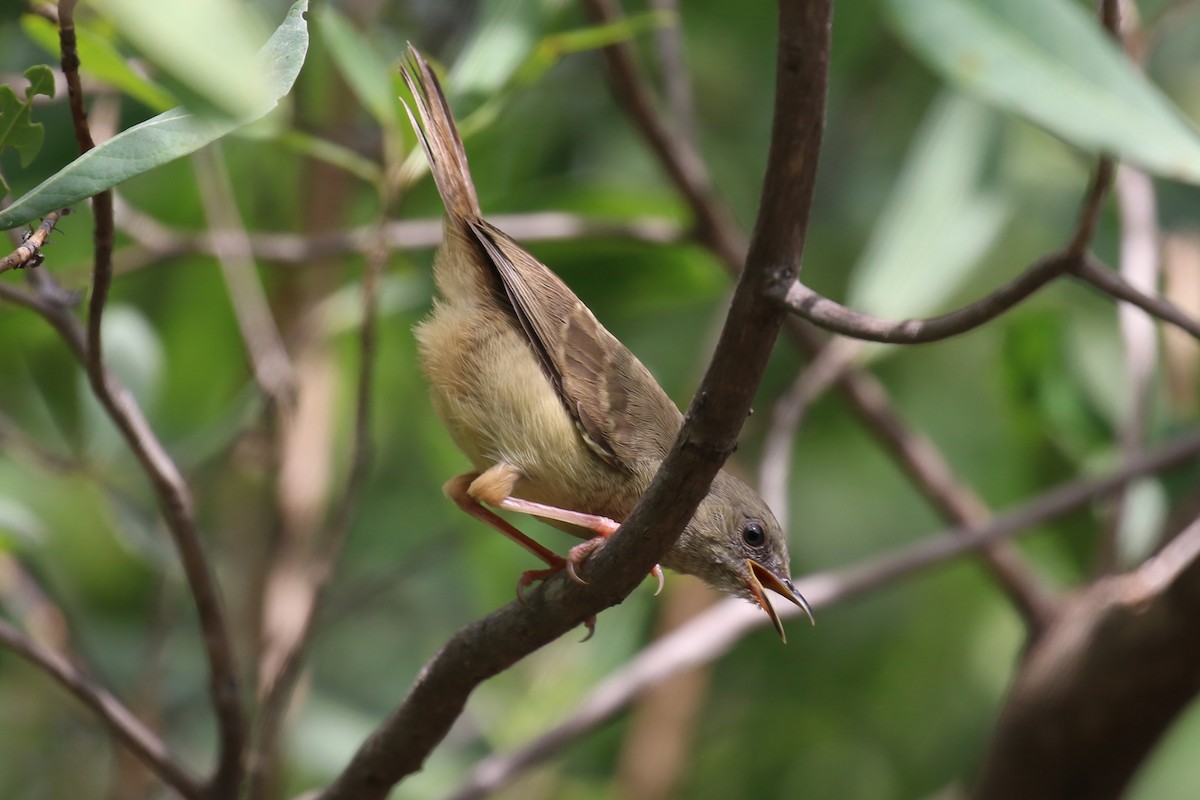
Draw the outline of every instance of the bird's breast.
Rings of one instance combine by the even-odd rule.
[[[430,385],[433,405],[457,444],[480,472],[499,462],[515,465],[524,476],[513,494],[526,499],[623,520],[645,487],[638,474],[603,463],[582,439],[575,418],[568,412],[514,317],[488,293],[471,291],[435,301],[432,313],[415,328],[420,359]]]

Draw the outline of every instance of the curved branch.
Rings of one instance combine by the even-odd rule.
[[[28,233],[19,246],[11,253],[0,259],[0,273],[14,269],[35,268],[41,264],[42,258],[41,251],[60,218],[71,213],[71,209],[63,208],[48,214],[34,230]]]
[[[1000,715],[978,785],[971,796],[979,800],[1021,797],[1030,800],[1082,797],[1104,800],[1121,798],[1140,766],[1166,730],[1200,691],[1200,523],[1199,519],[1133,573],[1104,578],[1080,591],[1065,605],[1061,617],[1027,653]]]
[[[110,189],[92,197],[94,222],[93,241],[94,251],[93,280],[82,357],[92,390],[140,463],[155,490],[197,608],[209,664],[210,692],[217,721],[220,742],[218,764],[208,789],[215,796],[234,796],[241,779],[245,724],[238,691],[232,644],[214,577],[200,541],[196,526],[190,491],[179,470],[154,433],[132,396],[108,369],[103,359],[102,318],[113,275],[112,260],[114,233],[112,193]],[[81,153],[93,148],[79,80],[73,13],[76,0],[63,0],[59,6],[62,67],[67,80],[73,124]],[[49,318],[71,344],[75,336],[66,333],[79,325],[63,305],[48,304]]]
[[[168,752],[164,743],[135,717],[131,711],[106,689],[59,654],[41,646],[5,621],[0,620],[0,643],[52,678],[92,710],[96,716],[118,739],[162,780],[189,800],[200,800],[205,797],[201,784]]]
[[[524,242],[571,240],[586,238],[617,238],[656,244],[677,243],[685,238],[683,227],[671,220],[655,217],[610,220],[591,218],[568,212],[545,211],[528,213],[490,215],[489,220],[518,240]],[[219,242],[212,232],[192,232],[165,225],[117,199],[116,226],[137,243],[116,253],[116,272],[123,274],[147,268],[191,252],[216,256]],[[353,252],[368,254],[379,237],[378,226],[368,224],[344,230],[316,234],[247,232],[247,243],[252,257],[269,263],[302,266],[333,256]],[[436,247],[442,239],[442,218],[388,221],[382,230],[385,242],[390,250],[408,250]]]
[[[407,698],[362,746],[346,770],[323,793],[321,798],[383,798],[395,782],[416,769],[458,716],[475,686],[604,608],[620,602],[676,540],[735,444],[785,313],[765,300],[774,281],[792,282],[799,267],[823,122],[831,8],[829,0],[781,1],[775,120],[757,236],[708,372],[700,386],[679,436],[648,492],[616,534],[591,559],[592,582],[586,586],[570,585],[569,578],[554,578],[531,593],[529,609],[513,603],[458,632],[424,668]]]
[[[1016,278],[990,294],[962,308],[936,317],[901,321],[884,320],[849,308],[824,297],[798,281],[790,287],[782,301],[787,308],[802,318],[830,332],[857,339],[892,344],[920,344],[934,342],[970,331],[1000,316],[1062,274],[1071,274],[1111,297],[1130,303],[1200,339],[1200,322],[1163,298],[1140,291],[1115,272],[1104,267],[1089,253],[1075,257],[1068,251],[1045,257],[1032,265]]]
[[[962,308],[936,317],[898,321],[885,320],[857,311],[826,298],[799,282],[794,283],[788,290],[782,301],[789,310],[815,325],[831,332],[857,339],[892,344],[918,344],[934,342],[967,332],[992,320],[1014,307],[1050,282],[1073,269],[1080,259],[1064,252],[1048,256],[1036,262],[1014,279],[990,294]]]
[[[618,714],[642,692],[680,672],[712,661],[724,654],[738,639],[765,623],[749,604],[730,599],[714,606],[647,647],[599,684],[563,721],[518,750],[494,755],[479,762],[447,800],[474,800],[505,788],[523,771],[551,757]],[[826,608],[891,585],[920,572],[1017,535],[1094,502],[1143,475],[1165,471],[1195,459],[1200,452],[1200,429],[1127,463],[1106,476],[1076,480],[1053,489],[975,529],[958,527],[842,569],[810,575],[796,584],[814,609]],[[790,618],[792,608],[782,612]]]
[[[1088,256],[1073,268],[1073,275],[1103,293],[1141,308],[1149,314],[1175,326],[1197,339],[1200,339],[1200,322],[1163,297],[1142,292],[1117,273],[1106,267],[1093,257]]]

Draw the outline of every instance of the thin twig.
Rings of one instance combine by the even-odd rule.
[[[218,721],[219,749],[218,764],[207,789],[214,796],[233,796],[241,779],[245,724],[237,686],[237,675],[232,646],[216,583],[196,530],[192,498],[186,482],[149,425],[133,397],[107,368],[103,359],[102,318],[112,278],[112,256],[114,236],[112,191],[105,191],[93,196],[93,277],[83,349],[84,363],[92,390],[124,438],[153,484],[181,561],[198,612],[209,663],[210,693]],[[59,5],[62,68],[67,80],[74,129],[81,154],[93,147],[79,81],[73,14],[75,0],[62,0]],[[76,326],[75,320],[61,305],[52,304],[52,324],[62,332]]]
[[[563,721],[520,749],[492,756],[477,763],[467,778],[446,800],[473,800],[503,789],[521,772],[542,762],[615,716],[643,691],[681,671],[708,663],[724,654],[747,633],[764,625],[763,616],[741,600],[724,600],[643,650],[594,688]],[[1163,471],[1194,461],[1200,452],[1200,431],[1193,431],[1100,477],[1078,479],[1048,491],[976,529],[957,527],[842,569],[812,575],[797,581],[797,587],[815,609],[829,607],[889,586],[912,575],[1035,528],[1092,503],[1141,476]],[[795,609],[786,609],[782,614],[793,618]]]
[[[1180,308],[1161,296],[1145,293],[1136,288],[1114,271],[1104,265],[1096,258],[1088,256],[1072,270],[1076,277],[1105,294],[1127,302],[1166,322],[1176,326],[1196,339],[1200,340],[1200,321],[1184,312]]]
[[[272,315],[264,289],[258,277],[247,232],[239,216],[232,186],[219,146],[215,144],[198,152],[192,157],[213,251],[219,263],[256,382],[277,411],[285,411],[294,405],[296,388],[293,368]]]
[[[389,255],[385,231],[387,214],[385,210],[377,227],[376,246],[368,253],[367,268],[363,277],[361,299],[363,316],[359,334],[359,371],[355,403],[354,432],[350,467],[340,501],[332,516],[332,521],[318,543],[308,568],[307,592],[311,593],[303,619],[293,641],[284,643],[284,651],[262,694],[256,735],[251,755],[252,775],[251,798],[259,797],[267,784],[264,776],[257,775],[257,768],[272,762],[286,710],[302,670],[304,657],[330,582],[355,516],[371,460],[371,435],[372,393],[375,371],[380,287]]]
[[[861,349],[859,342],[845,339],[834,339],[825,344],[774,404],[769,428],[763,439],[763,447],[759,470],[760,488],[763,497],[785,530],[789,529],[790,505],[790,477],[795,438],[809,406],[841,377],[852,365],[854,357]]]
[[[36,228],[26,236],[14,251],[0,260],[0,273],[14,269],[34,268],[40,265],[43,259],[42,250],[60,218],[71,213],[71,209],[64,208],[47,215]]]
[[[679,223],[659,217],[645,217],[622,220],[597,219],[566,212],[536,212],[524,214],[496,214],[488,218],[519,241],[527,243],[587,239],[621,239],[657,244],[677,243],[686,237]],[[192,233],[165,225],[119,201],[116,206],[118,227],[137,243],[116,253],[116,271],[121,274],[144,269],[187,254],[216,255],[217,242],[211,232]],[[271,264],[303,266],[320,263],[321,259],[353,252],[368,253],[377,238],[377,226],[364,225],[331,233],[308,234],[249,232],[247,244],[252,257]],[[442,218],[388,221],[383,231],[387,245],[392,252],[436,247],[441,242]]]
[[[622,42],[604,47],[602,52],[608,66],[614,90],[623,108],[629,115],[695,216],[695,235],[700,242],[740,269],[745,260],[747,244],[732,215],[717,195],[703,158],[691,142],[675,137],[656,112],[654,99],[646,88],[650,83],[637,67],[636,60],[629,44]],[[619,22],[622,16],[611,0],[585,0],[584,8],[593,20],[603,25]]]
[[[832,332],[857,339],[894,344],[921,344],[945,339],[977,328],[1008,311],[1055,279],[1073,270],[1084,261],[1098,222],[1100,210],[1112,179],[1113,164],[1110,159],[1100,158],[1082,205],[1079,221],[1066,248],[1061,252],[1039,259],[1008,283],[982,298],[954,311],[927,319],[898,321],[884,320],[849,308],[824,297],[798,281],[787,292],[784,301],[793,312],[817,326]]]
[[[202,800],[206,797],[202,784],[181,765],[180,760],[169,752],[163,742],[145,726],[110,692],[61,655],[38,644],[5,621],[0,620],[0,643],[32,664],[53,679],[86,705],[114,736],[136,755],[165,783],[190,800]]]
[[[842,305],[823,296],[798,281],[792,285],[784,298],[785,305],[801,318],[827,331],[861,340],[893,344],[922,344],[938,341],[970,331],[1000,316],[1072,268],[1076,260],[1064,252],[1040,259],[1008,283],[982,298],[954,311],[931,318],[896,321],[881,319]]]

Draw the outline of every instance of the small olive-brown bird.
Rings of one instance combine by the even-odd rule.
[[[444,492],[466,512],[494,527],[544,561],[548,568],[522,573],[517,591],[564,568],[578,582],[581,563],[629,515],[668,452],[683,422],[681,413],[639,360],[602,326],[575,294],[552,272],[506,234],[483,219],[463,145],[439,81],[423,57],[410,45],[403,75],[415,101],[421,124],[408,112],[446,209],[444,240],[435,257],[434,274],[440,298],[415,331],[435,410],[475,469],[449,480]],[[662,560],[663,566],[699,577],[717,589],[759,603],[783,638],[783,625],[763,590],[768,588],[801,607],[812,620],[811,609],[791,584],[786,536],[757,492],[722,469],[682,535]],[[531,514],[586,540],[560,558],[484,506]],[[661,585],[661,568],[653,570]]]

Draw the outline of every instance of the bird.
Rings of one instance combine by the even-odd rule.
[[[620,527],[650,483],[682,426],[683,416],[648,370],[595,316],[558,276],[504,232],[483,218],[464,147],[439,78],[411,42],[400,67],[417,111],[404,104],[445,208],[443,240],[435,255],[433,271],[437,292],[430,313],[413,329],[435,412],[474,468],[447,481],[443,492],[463,511],[493,527],[540,559],[546,567],[521,573],[516,593],[561,571],[582,584],[585,559]],[[766,594],[768,589],[800,607],[812,622],[812,609],[792,584],[786,535],[761,496],[743,482],[722,468],[681,536],[652,572],[662,589],[662,566],[698,577],[717,590],[755,602],[765,611],[782,641],[787,642],[781,619]],[[517,529],[491,509],[529,514],[585,540],[562,557]]]

